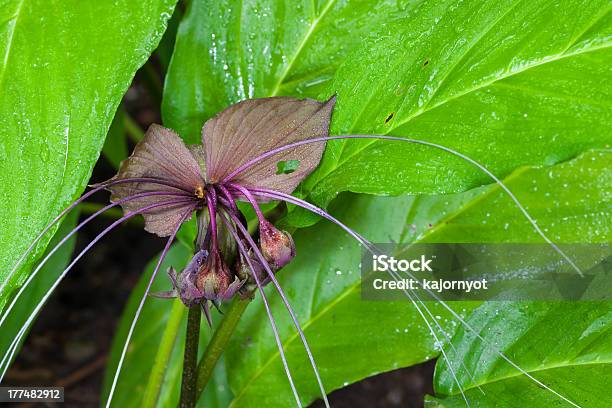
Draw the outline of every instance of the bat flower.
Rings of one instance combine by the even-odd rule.
[[[114,206],[122,206],[125,215],[110,225],[91,241],[60,274],[58,282],[95,243],[123,222],[137,215],[143,215],[146,230],[161,237],[169,237],[150,278],[132,321],[113,381],[108,400],[109,404],[131,336],[157,273],[181,225],[196,214],[198,229],[195,255],[178,275],[172,267],[168,272],[173,287],[173,291],[156,294],[162,297],[179,297],[186,306],[201,305],[210,323],[209,303],[218,308],[220,302],[232,298],[237,292],[243,297],[253,297],[256,288],[259,292],[268,315],[283,364],[298,406],[302,404],[291,378],[278,332],[263,286],[269,282],[273,283],[297,330],[315,374],[325,404],[329,407],[325,391],[312,354],[294,311],[274,275],[276,271],[289,263],[295,255],[295,246],[289,233],[279,230],[263,216],[259,203],[270,201],[282,201],[302,207],[338,225],[374,255],[378,252],[374,246],[357,233],[320,208],[291,195],[298,184],[316,168],[322,156],[326,141],[338,139],[373,139],[418,144],[452,154],[470,163],[489,176],[507,193],[541,237],[547,242],[581,275],[581,269],[547,237],[509,189],[492,173],[478,162],[450,148],[430,142],[393,136],[359,135],[328,136],[335,96],[324,103],[308,99],[301,100],[285,97],[277,97],[243,101],[230,107],[204,124],[201,145],[186,145],[176,133],[159,125],[152,125],[135,148],[133,154],[122,163],[116,177],[97,185],[67,207],[44,228],[21,256],[6,277],[5,282],[9,281],[46,233],[74,208],[100,190],[106,189],[111,192],[111,203],[82,221],[53,247],[31,274],[7,307],[0,320],[1,327],[20,297],[50,257],[87,223]],[[245,201],[253,207],[259,222],[259,237],[253,238],[247,228],[245,219],[236,205],[236,201]],[[15,350],[53,289],[54,284],[35,308],[8,349]]]
[[[259,207],[259,203],[278,199],[274,194],[290,194],[302,180],[317,167],[325,147],[325,141],[313,142],[265,156],[279,146],[327,136],[335,97],[324,103],[308,99],[300,100],[287,97],[277,97],[242,101],[234,105],[207,121],[202,128],[202,145],[185,145],[182,139],[173,131],[158,125],[152,125],[129,158],[122,162],[118,174],[106,183],[111,195],[111,201],[121,206],[126,214],[142,213],[145,223],[145,230],[163,237],[172,235],[179,225],[188,220],[195,210],[201,235],[196,254],[188,266],[177,276],[173,269],[169,272],[174,288],[172,293],[158,294],[165,296],[178,296],[188,306],[201,302],[208,316],[208,301],[216,305],[223,300],[229,299],[248,281],[254,284],[261,274],[253,272],[264,261],[274,272],[288,264],[295,255],[295,246],[289,233],[279,230],[266,220]],[[251,243],[236,204],[237,200],[249,202],[254,208],[259,220],[259,238],[257,243]],[[240,245],[222,245],[221,235],[232,238]],[[252,267],[245,263],[246,256],[251,262]],[[234,251],[239,251],[242,255],[236,258]],[[244,274],[245,266],[251,273]],[[256,258],[258,254],[263,257],[263,261]],[[262,283],[270,281],[264,277]]]

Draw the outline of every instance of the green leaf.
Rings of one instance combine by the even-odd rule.
[[[286,161],[279,161],[277,164],[277,170],[276,174],[288,174],[292,173],[296,170],[298,169],[300,162],[299,160],[288,160]]]
[[[323,85],[330,81],[337,67],[351,50],[359,45],[364,37],[387,31],[386,24],[402,17],[419,2],[398,2],[394,0],[377,0],[366,2],[352,0],[339,2],[335,0],[286,2],[274,0],[222,0],[214,2],[191,2],[179,29],[174,53],[166,81],[162,111],[165,124],[176,130],[190,143],[199,142],[201,129],[204,121],[231,104],[247,98],[281,95],[318,96]]]
[[[527,406],[551,406],[562,402],[554,394],[536,385],[508,364],[495,352],[494,347],[502,351],[521,367],[544,383],[581,406],[598,406],[599,396],[605,395],[612,361],[612,307],[610,302],[519,303],[490,302],[477,309],[467,321],[492,347],[486,344],[465,328],[459,329],[452,341],[459,353],[451,354],[454,361],[464,361],[471,375],[454,364],[453,368],[470,402],[475,406],[516,406],[516,400]],[[506,181],[552,239],[558,242],[612,243],[612,212],[610,204],[611,167],[612,151],[586,153],[574,160],[551,168],[519,170]],[[475,235],[483,242],[489,242],[504,233],[514,242],[538,242],[539,238],[529,231],[527,224],[512,218],[516,210],[507,205],[496,188],[487,192],[479,206],[447,217],[450,226],[433,228],[426,238],[436,241],[442,238],[467,242]],[[430,398],[429,405],[448,407],[465,406],[448,364],[440,360],[437,366],[435,386],[438,399]],[[483,221],[481,212],[489,215]],[[481,387],[485,395],[477,389],[476,384]]]
[[[281,94],[325,98],[336,92],[338,99],[332,125],[332,134],[385,134],[422,139],[451,147],[481,162],[501,178],[520,166],[553,164],[572,158],[589,148],[610,146],[612,80],[608,67],[612,29],[608,1],[529,1],[414,2],[392,1],[360,2],[355,0],[318,2],[301,1],[289,6],[279,1],[233,1],[208,4],[193,2],[180,26],[164,97],[163,112],[165,122],[190,142],[198,141],[202,124],[211,116],[240,99]],[[319,169],[302,184],[301,193],[323,207],[340,192],[347,191],[385,195],[459,192],[490,182],[489,178],[471,164],[438,149],[399,142],[352,140],[330,142]],[[290,219],[297,227],[312,224],[318,218],[306,217],[298,210]]]
[[[575,159],[552,167],[536,168],[525,167],[517,170],[503,181],[515,195],[549,238],[557,243],[607,243],[612,242],[612,170],[612,151],[587,151]],[[506,242],[528,243],[533,242],[544,242],[504,191],[497,185],[492,185],[483,193],[454,213],[450,212],[443,221],[429,229],[421,239],[426,242],[499,242],[501,237]]]
[[[328,391],[377,373],[423,361],[439,354],[428,329],[415,309],[407,302],[364,302],[359,295],[359,270],[360,252],[358,246],[337,227],[328,223],[299,231],[294,236],[298,254],[294,261],[279,273],[280,281],[296,311],[312,349]],[[364,196],[345,196],[338,200],[335,216],[374,242],[542,242],[540,238],[508,197],[495,185],[465,193],[439,197],[399,198],[375,198]],[[561,242],[609,242],[612,237],[610,190],[600,188],[610,184],[612,173],[609,164],[612,153],[596,151],[587,153],[572,161],[548,168],[518,170],[504,181],[516,193],[544,230],[553,238]],[[287,383],[263,308],[259,302],[249,307],[232,342],[226,360],[230,384],[236,397],[232,406],[250,406],[264,403],[274,407],[290,405],[293,397]],[[319,396],[316,384],[298,336],[273,289],[268,287],[268,292],[280,329],[285,352],[300,394],[306,404]],[[441,305],[428,304],[449,336],[459,324]],[[470,311],[470,304],[458,302],[450,305],[456,310]]]
[[[67,266],[73,252],[77,236],[73,236],[64,243],[49,259],[33,279],[25,290],[2,326],[2,336],[0,336],[0,355],[4,356],[12,342],[30,315],[44,296],[49,288],[55,283],[62,272]],[[79,216],[78,211],[73,211],[64,220],[61,224],[57,232],[50,241],[50,248],[52,248],[74,228],[77,222]],[[26,335],[22,340],[19,347],[27,339]],[[50,251],[45,251],[46,255]]]
[[[135,72],[146,60],[159,41],[176,0],[117,1],[111,2],[3,0],[0,7],[0,138],[0,196],[5,201],[0,208],[0,281],[7,284],[0,294],[0,306],[5,304],[8,294],[26,277],[29,261],[7,282],[7,275],[16,261],[42,229],[83,190],[100,151],[115,111]],[[55,228],[42,240],[28,260],[32,261],[43,251]]]
[[[515,363],[552,389],[582,407],[604,407],[609,405],[605,400],[608,394],[612,356],[612,302],[552,302],[506,303],[492,302],[483,305],[472,314],[468,322],[483,338],[510,357]],[[520,400],[520,406],[541,407],[569,405],[551,392],[538,385],[503,360],[498,354],[470,332],[462,328],[457,331],[452,341],[457,351],[454,361],[463,361],[471,374],[473,381],[465,370],[453,367],[471,406],[515,407]],[[464,407],[465,403],[453,379],[448,365],[440,359],[436,369],[435,382],[436,398],[430,397],[427,406],[448,407]],[[475,385],[479,385],[483,393]]]
[[[170,300],[150,297],[146,301],[132,338],[117,385],[113,399],[113,406],[130,407],[163,407],[176,406],[179,398],[185,336],[187,310],[178,299]],[[106,401],[116,369],[119,357],[125,343],[126,336],[139,303],[158,259],[157,257],[149,263],[126,305],[113,340],[109,362],[106,369],[103,390],[103,401]],[[152,292],[170,290],[172,285],[165,271],[172,265],[179,272],[193,256],[190,247],[182,244],[174,244],[168,253],[152,286]],[[198,406],[221,408],[227,406],[231,398],[226,382],[222,359]],[[203,322],[200,337],[200,354],[204,349],[213,331]]]
[[[591,147],[606,147],[612,143],[610,99],[612,95],[611,77],[607,62],[611,56],[612,22],[608,1],[568,1],[560,3],[509,0],[498,2],[477,1],[465,2],[448,1],[424,3],[397,24],[389,24],[388,35],[368,41],[358,50],[350,55],[338,70],[329,89],[338,93],[332,132],[336,134],[358,133],[394,135],[426,140],[455,149],[477,160],[499,176],[505,176],[518,166],[552,164],[569,159]],[[460,191],[490,182],[487,176],[467,162],[434,148],[398,142],[350,140],[330,142],[320,167],[303,186],[315,202],[324,205],[340,191],[380,194],[446,193]]]

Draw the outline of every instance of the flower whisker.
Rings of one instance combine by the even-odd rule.
[[[242,235],[256,255],[259,261],[264,268],[269,278],[272,282],[277,290],[284,304],[287,309],[299,335],[306,351],[320,389],[322,397],[327,408],[329,408],[329,402],[327,398],[327,394],[324,387],[313,355],[300,324],[294,311],[266,259],[246,229],[233,214],[228,214],[238,228]],[[253,271],[254,278],[257,279],[257,274]]]
[[[98,241],[122,223],[133,217],[146,211],[162,207],[173,206],[179,206],[183,207],[185,204],[191,202],[184,198],[182,199],[171,200],[160,203],[151,204],[140,209],[128,213],[108,226],[91,241],[81,251],[62,272],[48,290],[31,313],[26,321],[21,327],[17,335],[12,342],[4,356],[0,367],[4,364],[6,364],[0,375],[0,383],[6,372],[19,343],[45,303],[56,288],[66,275],[84,254],[88,252]]]
[[[197,205],[193,205],[186,210],[180,220],[175,226],[163,250],[148,282],[145,290],[132,321],[119,359],[107,400],[106,407],[110,407],[116,386],[132,335],[139,317],[142,311],[145,302],[150,292],[153,283],[164,259],[168,253],[179,229],[185,220],[189,218]]]
[[[111,186],[122,184],[135,183],[145,183],[161,185],[178,189],[184,192],[186,197],[189,193],[172,182],[167,180],[158,179],[149,177],[141,177],[137,178],[113,179],[93,185],[94,188],[88,191],[61,211],[51,222],[47,224],[39,234],[35,238],[30,245],[24,252],[13,266],[9,273],[0,286],[0,292],[1,294],[14,274],[26,258],[32,251],[45,234],[67,214],[77,206],[99,191],[106,189]]]
[[[26,281],[21,286],[17,293],[13,298],[11,302],[5,310],[0,320],[0,328],[20,297],[38,273],[55,252],[60,248],[75,234],[82,228],[97,217],[109,209],[126,202],[140,198],[143,198],[155,196],[183,196],[183,193],[169,192],[146,192],[126,197],[114,203],[109,204],[88,217],[80,223],[63,237],[47,254],[28,277]]]
[[[263,289],[263,285],[257,273],[248,253],[237,232],[231,224],[231,221],[226,218],[226,214],[233,218],[231,214],[226,212],[222,215],[222,219],[228,230],[234,238],[242,255],[250,268],[265,307],[277,345],[283,366],[298,407],[302,407],[301,401],[295,385],[285,356],[283,347],[275,321],[267,298]],[[242,224],[236,219],[232,220],[242,227]],[[246,235],[250,238],[248,231]]]

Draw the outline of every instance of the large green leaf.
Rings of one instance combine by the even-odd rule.
[[[499,176],[508,174],[520,165],[552,164],[573,157],[589,146],[604,147],[612,142],[610,127],[612,90],[608,65],[612,32],[609,3],[604,1],[569,1],[558,3],[547,1],[457,2],[429,2],[407,16],[405,21],[390,26],[389,35],[370,41],[349,57],[336,74],[330,89],[338,93],[338,106],[334,120],[333,132],[339,134],[353,133],[388,134],[427,140],[453,148],[478,160]],[[458,191],[488,182],[486,175],[461,159],[432,148],[396,142],[366,141],[335,141],[328,147],[324,161],[305,186],[314,200],[325,205],[339,190],[380,194],[421,193],[443,193]]]
[[[460,328],[452,341],[457,354],[448,349],[455,361],[463,361],[470,373],[454,364],[453,369],[472,406],[516,406],[517,401],[526,406],[552,406],[561,402],[558,396],[539,386],[505,362],[495,351],[500,349],[516,363],[539,380],[581,406],[594,407],[610,405],[601,398],[606,395],[612,358],[612,311],[610,302],[517,303],[491,302],[482,306],[471,315],[467,322],[484,338],[484,343],[466,328]],[[551,238],[563,242],[612,243],[612,170],[610,166],[612,153],[596,151],[586,153],[577,159],[548,169],[526,169],[516,172],[507,181],[512,190],[520,197]],[[510,240],[517,242],[536,242],[540,239],[533,234],[527,234],[511,216],[516,210],[509,207],[496,188],[477,206],[449,216],[450,226],[433,228],[426,238],[436,241],[442,235],[448,239],[466,241],[466,237],[477,234],[482,242],[495,240],[504,230]],[[430,398],[429,403],[433,406],[453,407],[466,405],[448,365],[440,359],[436,371],[435,385],[437,398]],[[519,183],[523,178],[529,178],[531,183]],[[488,216],[483,220],[481,211],[485,211]],[[608,271],[605,278],[608,285],[610,280]]]
[[[334,134],[358,133],[387,134],[419,138],[452,147],[475,158],[502,177],[521,165],[553,164],[573,157],[590,147],[603,147],[612,143],[610,128],[612,88],[608,66],[612,29],[608,1],[517,1],[367,2],[354,1],[300,2],[291,6],[281,1],[246,1],[223,1],[214,6],[194,1],[181,25],[167,83],[163,109],[165,122],[179,131],[188,141],[197,141],[203,121],[236,100],[280,94],[325,98],[336,92],[339,98],[331,129]],[[323,206],[341,191],[381,194],[457,192],[490,182],[484,174],[461,159],[432,148],[394,141],[331,141],[319,169],[302,185],[302,191]],[[293,218],[293,223],[305,225],[310,221]]]
[[[191,2],[186,15],[179,28],[175,49],[167,77],[163,103],[163,115],[165,124],[175,129],[187,140],[193,143],[199,141],[200,130],[205,120],[231,104],[247,98],[262,97],[283,94],[318,96],[321,85],[332,77],[336,68],[350,51],[360,44],[362,37],[386,31],[385,25],[404,16],[417,2],[389,0],[350,1],[223,0],[214,2]]]
[[[610,372],[612,368],[612,302],[552,302],[506,303],[490,302],[476,310],[467,322],[488,342],[511,358],[515,363],[552,389],[582,407],[606,407],[610,405],[609,394]],[[460,328],[452,341],[457,351],[456,360],[465,362],[466,370],[454,368],[458,379],[471,406],[516,407],[519,401],[521,406],[539,407],[562,406],[564,402],[550,391],[538,385],[503,360],[496,352],[467,330]],[[441,360],[436,369],[435,387],[438,398],[430,398],[428,406],[463,407],[465,403],[447,365]]]
[[[115,111],[135,72],[146,60],[159,41],[176,0],[116,1],[83,1],[1,0],[0,5],[0,195],[4,201],[0,209],[0,281],[4,282],[16,261],[46,224],[83,190],[97,159]],[[6,301],[7,295],[25,276],[29,267],[25,264],[8,283],[0,295],[0,307]],[[29,259],[33,260],[44,248],[52,233],[40,243]]]
[[[298,256],[278,277],[300,319],[318,362],[325,383],[330,390],[379,372],[416,363],[438,354],[428,329],[415,309],[407,302],[365,302],[361,299],[358,274],[360,257],[358,246],[335,226],[327,224],[299,231],[295,234]],[[498,242],[502,241],[539,242],[540,238],[507,196],[496,185],[486,188],[446,197],[400,198],[375,198],[348,196],[339,201],[338,217],[373,241],[389,242],[412,242],[417,235],[417,242]],[[549,168],[519,170],[505,180],[508,186],[516,192],[538,221],[539,225],[553,237],[562,242],[609,242],[612,236],[610,189],[600,189],[602,185],[609,186],[612,175],[609,165],[612,152],[588,152],[576,160]],[[235,395],[234,406],[253,406],[264,402],[272,406],[290,406],[292,398],[263,309],[260,305],[248,309],[229,350],[226,360],[230,384]],[[299,390],[306,403],[318,396],[317,388],[299,339],[277,296],[268,288],[279,324],[285,350]],[[440,305],[430,304],[431,308],[445,330],[452,335],[457,323]],[[465,303],[455,303],[451,306],[457,310],[470,307]],[[560,222],[559,215],[572,214]]]

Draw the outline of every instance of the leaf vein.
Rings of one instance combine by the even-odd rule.
[[[295,62],[313,33],[321,19],[325,18],[324,17],[334,4],[336,0],[329,0],[324,8],[321,12],[312,22],[308,30],[305,34],[292,57],[279,77],[276,84],[271,93],[270,96],[275,96],[277,95],[284,80],[293,66]]]

